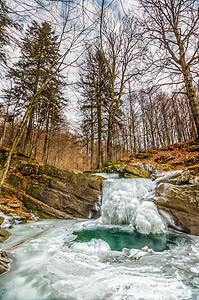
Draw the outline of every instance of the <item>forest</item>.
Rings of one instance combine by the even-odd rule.
[[[195,300],[199,298],[199,106],[199,0],[0,0],[0,300],[56,300]]]
[[[10,1],[0,0],[0,53],[1,67],[0,90],[0,146],[8,149],[9,153],[1,172],[0,187],[5,179],[13,153],[17,151],[32,160],[61,168],[78,171],[101,169],[106,161],[116,161],[122,157],[148,150],[153,150],[175,143],[197,138],[199,131],[198,73],[199,49],[198,37],[199,31],[198,0],[138,0],[132,1],[114,0],[110,1],[80,0],[32,0],[27,2],[20,0]]]

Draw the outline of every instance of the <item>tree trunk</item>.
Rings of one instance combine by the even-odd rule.
[[[48,137],[49,125],[49,114],[47,114],[47,118],[46,125],[45,134],[44,143],[43,150],[42,159],[42,163],[47,163],[47,156],[46,158],[47,154],[46,156],[47,152],[47,147],[48,139],[49,135]]]
[[[36,104],[38,100],[40,94],[48,83],[52,78],[55,74],[56,73],[54,73],[47,78],[43,84],[35,94],[30,102],[28,107],[26,111],[20,126],[17,134],[14,140],[9,153],[6,159],[5,163],[0,172],[0,191],[7,175],[8,170],[10,165],[11,158],[16,148],[20,141],[26,127],[31,114],[34,110]]]
[[[24,145],[24,153],[28,155],[30,154],[30,148],[32,137],[31,138],[32,132],[33,123],[34,111],[32,111],[29,118],[28,126],[25,140]]]
[[[109,122],[108,127],[108,132],[107,147],[107,159],[108,161],[112,161],[112,140],[113,130],[113,126],[112,122]]]
[[[91,99],[91,170],[93,170],[94,160],[94,123],[93,108],[93,99]]]
[[[97,114],[98,130],[98,157],[97,159],[98,163],[97,168],[100,169],[102,168],[102,121],[101,110],[101,106],[100,99],[97,99]]]
[[[189,100],[189,105],[190,105],[193,117],[196,127],[197,132],[197,136],[199,136],[199,105],[193,85],[193,81],[191,75],[189,66],[186,66],[184,72],[184,77],[186,88],[187,95]]]
[[[26,112],[24,116],[17,134],[15,138],[9,153],[6,159],[5,163],[0,172],[1,179],[0,180],[0,190],[5,180],[10,164],[11,158],[17,146],[18,145],[23,134],[29,118],[31,114],[38,99],[39,95],[35,96],[37,97],[33,97],[32,101],[30,103]]]
[[[3,131],[0,141],[0,146],[3,146],[4,141],[7,128],[7,123],[8,125],[7,118],[7,114],[4,121],[3,130]]]

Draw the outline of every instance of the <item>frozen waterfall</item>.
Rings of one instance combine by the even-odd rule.
[[[117,179],[109,179],[105,181],[103,186],[102,205],[101,209],[102,211],[102,222],[106,224],[123,225],[128,224],[134,229],[141,233],[145,234],[154,233],[160,233],[164,232],[165,226],[158,212],[156,205],[152,202],[151,198],[151,194],[155,187],[155,183],[148,179],[141,178],[129,179]]]

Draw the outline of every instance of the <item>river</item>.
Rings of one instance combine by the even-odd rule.
[[[199,299],[199,237],[168,232],[163,221],[159,215],[155,205],[151,200],[151,194],[156,184],[146,179],[120,179],[111,177],[104,183],[101,210],[101,217],[97,220],[43,220],[15,226],[10,230],[13,234],[11,238],[0,246],[5,250],[23,240],[40,232],[45,229],[50,228],[39,236],[30,240],[13,250],[7,251],[12,261],[11,268],[9,272],[0,277],[0,300],[39,300],[44,299],[93,300],[178,300]]]

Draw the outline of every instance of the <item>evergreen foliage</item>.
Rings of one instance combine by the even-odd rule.
[[[6,31],[7,26],[11,24],[11,21],[8,16],[8,10],[5,4],[5,2],[4,0],[0,0],[0,61],[4,61],[5,63],[5,57],[6,59],[5,53],[3,48],[9,41],[9,37]]]
[[[23,42],[20,59],[10,71],[10,76],[14,82],[14,88],[10,91],[12,95],[13,101],[17,101],[21,111],[25,111],[36,91],[40,88],[47,77],[55,59],[59,59],[57,37],[48,22],[44,22],[40,25],[35,21],[33,21],[26,31],[26,33]],[[29,121],[24,149],[29,155],[31,150],[29,146],[31,139],[32,129],[35,123],[41,128],[39,129],[45,128],[48,133],[50,127],[54,126],[54,127],[61,123],[62,119],[61,113],[63,105],[65,105],[61,90],[63,83],[63,77],[58,73],[57,73],[39,95],[39,100],[30,117]]]

